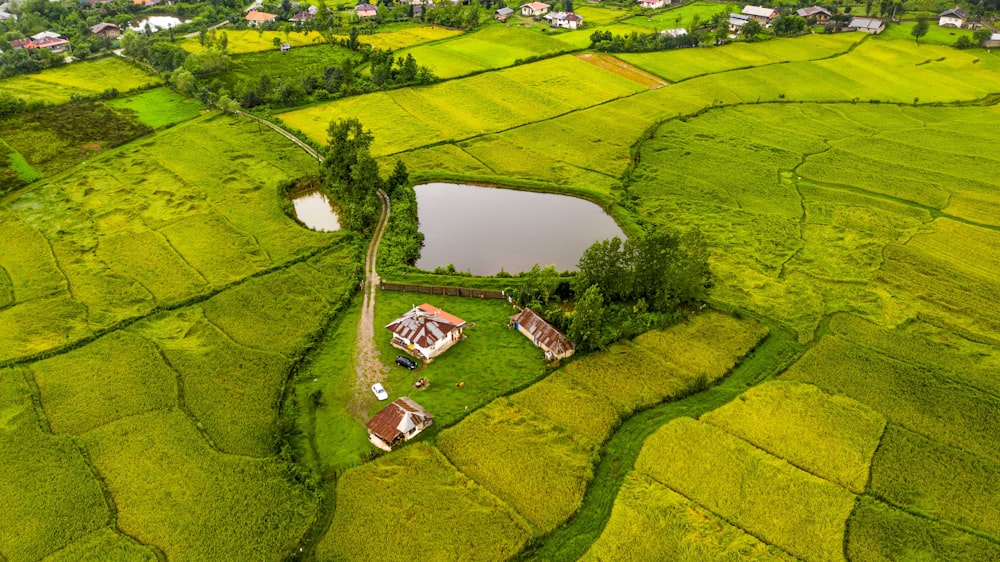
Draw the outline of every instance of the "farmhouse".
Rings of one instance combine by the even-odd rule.
[[[264,24],[276,21],[277,15],[255,10],[247,13],[245,18],[250,26],[259,27]]]
[[[812,6],[797,10],[796,14],[801,17],[808,19],[812,19],[818,23],[826,23],[831,19],[832,15],[827,9],[819,6]]]
[[[850,22],[848,26],[848,30],[855,30],[870,34],[878,34],[885,30],[885,25],[880,19],[866,18],[862,18],[854,17]]]
[[[648,9],[657,9],[663,7],[670,2],[663,0],[638,0],[638,3],[641,8]]]
[[[17,49],[45,49],[55,53],[58,53],[70,48],[70,42],[58,34],[50,31],[45,31],[34,35],[29,38],[16,39],[9,42],[12,48]]]
[[[547,360],[561,359],[571,356],[575,350],[571,342],[554,327],[529,308],[525,308],[518,314],[510,317],[511,325],[530,340],[537,347],[543,350]]]
[[[364,3],[356,5],[354,9],[357,16],[362,18],[369,17],[373,17],[377,16],[377,8],[375,5]]]
[[[110,39],[114,39],[121,36],[121,30],[120,26],[110,23],[99,23],[90,28],[92,34],[101,36]]]
[[[155,6],[160,4],[160,0],[132,0],[133,5],[144,6]]]
[[[315,16],[314,14],[308,11],[301,11],[289,18],[290,23],[291,22],[300,24],[305,22],[314,18]]]
[[[381,449],[388,451],[401,442],[411,439],[417,435],[424,429],[432,424],[434,418],[428,411],[408,397],[401,397],[396,400],[380,411],[366,423],[370,442]]]
[[[507,7],[502,8],[498,9],[494,12],[494,19],[499,21],[504,22],[514,13],[514,9]]]
[[[583,24],[583,17],[571,12],[554,12],[543,17],[549,21],[550,27],[573,29],[579,29]]]
[[[733,33],[739,33],[743,26],[750,20],[750,16],[745,15],[741,14],[730,13],[728,23],[729,27],[729,31]]]
[[[750,17],[758,21],[763,27],[769,27],[773,19],[777,18],[779,14],[775,9],[756,6],[748,5],[743,8],[741,13]]]
[[[393,334],[391,345],[428,361],[441,354],[464,337],[463,329],[467,322],[459,318],[425,303],[412,309],[386,326]]]
[[[687,30],[683,28],[677,28],[675,29],[671,29],[663,30],[659,33],[662,35],[667,35],[671,37],[675,38],[687,35]]]
[[[939,14],[939,27],[946,27],[963,28],[969,16],[968,12],[960,8],[956,7]]]
[[[550,8],[549,4],[538,2],[534,2],[520,6],[521,12],[523,16],[535,17],[539,17],[547,13]]]

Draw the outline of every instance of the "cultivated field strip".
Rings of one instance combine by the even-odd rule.
[[[5,91],[28,102],[39,101],[54,104],[68,102],[73,95],[89,95],[98,94],[112,87],[123,93],[128,91],[150,87],[161,83],[160,79],[115,56],[108,56],[91,61],[82,61],[69,65],[58,66],[33,74],[24,74],[0,80],[0,90]]]

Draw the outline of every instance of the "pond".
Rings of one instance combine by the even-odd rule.
[[[150,31],[154,32],[160,30],[175,27],[184,23],[189,23],[191,19],[181,19],[174,16],[169,16],[161,15],[159,16],[149,16],[135,20],[130,22],[129,29],[138,32],[142,32],[144,27],[149,27]]]
[[[581,255],[593,242],[616,236],[626,238],[612,217],[599,206],[586,200],[567,196],[487,187],[441,183],[432,183],[415,186],[421,232],[425,235],[424,246],[416,266],[427,271],[453,264],[458,271],[469,271],[478,275],[491,275],[503,270],[512,274],[528,270],[535,264],[554,265],[559,271],[575,269]]]
[[[294,195],[292,199],[296,216],[300,221],[312,230],[323,232],[331,232],[340,230],[339,218],[326,195],[320,190],[307,190]]]

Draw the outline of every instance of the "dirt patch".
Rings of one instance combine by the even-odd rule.
[[[651,89],[655,89],[660,88],[670,83],[652,74],[631,65],[611,55],[603,54],[586,53],[577,55],[579,59]]]

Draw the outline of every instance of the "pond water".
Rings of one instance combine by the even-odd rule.
[[[177,26],[185,23],[189,23],[191,19],[181,19],[174,16],[162,16],[147,16],[130,22],[129,29],[138,32],[142,32],[144,27],[149,27],[152,32]]]
[[[340,230],[339,218],[325,194],[318,190],[310,190],[295,195],[292,199],[296,216],[304,225],[313,230],[323,232],[331,232]]]
[[[442,183],[415,185],[420,230],[425,236],[425,245],[416,266],[427,271],[453,264],[458,271],[468,271],[480,275],[491,275],[503,270],[513,273],[529,270],[534,264],[553,265],[560,271],[575,269],[581,255],[593,242],[616,236],[626,238],[612,217],[599,206],[586,200],[567,196],[496,188]]]

